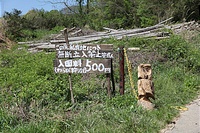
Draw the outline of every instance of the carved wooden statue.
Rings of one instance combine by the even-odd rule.
[[[138,95],[139,101],[137,102],[145,108],[148,109],[153,109],[154,107],[154,106],[150,100],[150,98],[154,99],[155,101],[154,92],[154,86],[152,80],[152,72],[151,65],[149,64],[140,64],[138,67]]]

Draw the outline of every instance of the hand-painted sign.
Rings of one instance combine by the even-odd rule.
[[[60,45],[56,45],[57,57],[58,58],[60,59],[65,58],[113,58],[113,45],[107,44],[96,45],[92,44],[78,45],[79,44],[74,45],[70,45],[58,44]]]
[[[64,44],[56,44],[57,58],[58,59],[54,60],[54,69],[55,73],[111,73],[111,60],[113,57],[113,45],[109,44],[72,44],[68,45]]]
[[[63,44],[56,44],[56,50],[76,50],[80,51],[84,50],[82,51],[95,50],[103,50],[112,51],[113,49],[113,45],[111,44],[72,44],[66,45],[66,43],[61,43]]]
[[[111,73],[111,63],[110,59],[95,60],[85,59],[56,59],[58,60],[54,60],[54,69],[55,73]]]

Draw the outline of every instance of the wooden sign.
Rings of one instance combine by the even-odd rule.
[[[57,53],[57,57],[58,59],[67,58],[102,58],[106,59],[106,58],[110,59],[113,58],[113,45],[109,44],[100,44],[102,45],[96,44],[86,44],[82,45],[78,44],[72,44],[68,45],[64,44],[55,45]]]
[[[113,45],[111,44],[71,44],[69,43],[68,34],[67,28],[65,28],[63,32],[64,32],[65,40],[66,43],[55,44],[55,48],[57,53],[56,56],[56,60],[54,60],[54,72],[57,73],[68,73],[69,77],[69,83],[71,95],[71,99],[72,103],[75,103],[74,99],[72,85],[71,74],[74,73],[108,73],[106,74],[107,76],[108,86],[107,88],[109,97],[111,96],[110,83],[110,77],[111,75],[113,80],[113,74],[112,64],[113,52]],[[101,58],[99,59],[96,58]],[[114,86],[113,89],[114,91]]]
[[[98,60],[84,59],[57,59],[55,60],[54,61],[54,69],[55,73],[111,73],[111,59],[102,59]]]

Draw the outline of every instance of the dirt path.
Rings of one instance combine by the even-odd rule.
[[[200,133],[200,97],[199,95],[198,99],[195,100],[186,106],[188,109],[187,111],[181,112],[179,117],[171,124],[166,127],[166,129],[164,129],[160,132],[163,133]]]

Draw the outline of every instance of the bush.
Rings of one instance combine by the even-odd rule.
[[[109,39],[103,40],[103,43],[114,43],[115,53],[118,46],[123,45],[126,47],[140,46],[141,50],[142,56],[139,60],[145,63],[149,61],[148,52],[154,53],[156,58],[152,60],[153,76],[153,81],[155,85],[155,91],[156,99],[154,102],[157,108],[150,112],[143,109],[137,105],[137,101],[132,93],[126,68],[125,73],[125,95],[122,96],[117,93],[111,99],[107,97],[106,88],[102,85],[106,80],[104,75],[86,75],[72,74],[73,89],[76,102],[74,105],[71,104],[68,78],[68,74],[54,74],[53,69],[53,60],[55,57],[55,52],[49,53],[41,52],[36,54],[28,53],[23,47],[21,50],[16,48],[9,51],[1,51],[0,56],[0,103],[3,107],[0,111],[0,124],[5,123],[1,131],[6,132],[66,132],[64,131],[73,132],[125,132],[157,132],[172,120],[178,113],[172,106],[183,106],[196,97],[199,91],[199,72],[195,70],[199,64],[199,56],[198,49],[193,49],[193,45],[183,40],[177,36],[172,36],[170,39],[162,40],[161,41],[137,38],[125,38],[121,40]],[[118,85],[119,77],[118,64],[118,58],[114,58],[115,67],[114,74],[116,86],[116,93],[119,90]],[[133,69],[134,84],[137,85],[137,70]],[[168,60],[162,61],[156,60],[158,55]],[[128,55],[134,57],[130,52]],[[188,64],[190,58],[192,63]],[[191,64],[194,66],[187,66]]]

